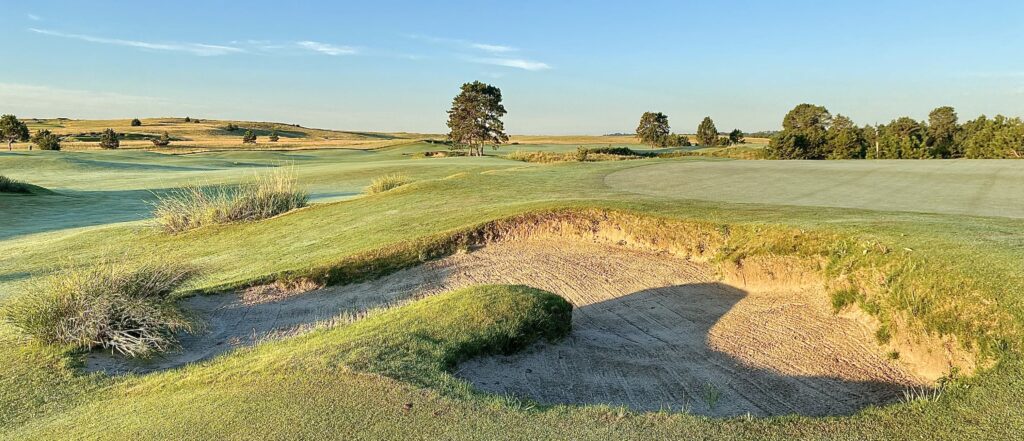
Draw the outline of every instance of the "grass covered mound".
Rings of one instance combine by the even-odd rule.
[[[171,293],[191,278],[194,272],[188,268],[166,263],[133,264],[126,260],[101,263],[87,268],[65,268],[49,276],[26,285],[26,291],[14,301],[3,306],[2,315],[5,320],[26,335],[43,343],[57,345],[74,350],[108,349],[130,356],[145,356],[167,349],[174,344],[174,332],[190,329],[190,324],[173,303]]]
[[[0,193],[27,194],[37,194],[50,193],[49,191],[41,187],[29,184],[6,177],[7,176],[0,175]]]
[[[260,175],[236,187],[219,186],[212,188],[206,188],[196,185],[187,186],[160,198],[155,205],[154,216],[161,227],[168,232],[180,232],[207,225],[262,220],[308,205],[308,193],[299,187],[293,173],[286,171],[277,171],[264,175]]]
[[[458,290],[432,297],[358,321],[344,330],[337,340],[338,361],[356,370],[375,373],[425,386],[442,386],[446,383],[460,383],[446,374],[459,362],[478,356],[513,353],[540,339],[555,340],[568,334],[571,324],[571,304],[555,294],[522,285],[483,285]]]

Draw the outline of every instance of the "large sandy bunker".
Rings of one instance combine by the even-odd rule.
[[[256,302],[243,294],[199,297],[188,300],[184,306],[209,322],[205,333],[182,338],[182,350],[142,364],[96,353],[88,357],[87,368],[112,372],[159,370],[209,358],[234,347],[296,332],[311,323],[376,306],[478,284],[524,284],[556,293],[574,304],[572,332],[563,341],[538,343],[518,354],[467,360],[454,373],[484,391],[528,398],[547,404],[621,404],[637,410],[680,410],[712,416],[801,414],[808,415],[842,415],[899,398],[905,389],[926,384],[897,362],[889,360],[874,342],[871,328],[855,320],[834,315],[819,283],[790,283],[724,284],[709,266],[668,255],[612,244],[562,238],[538,237],[494,243],[471,252],[447,257],[370,282],[322,289],[289,297]]]

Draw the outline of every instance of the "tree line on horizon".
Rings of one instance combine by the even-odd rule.
[[[990,119],[984,115],[961,124],[954,108],[949,106],[938,107],[930,113],[927,121],[918,121],[909,117],[896,118],[887,124],[857,126],[850,118],[840,114],[832,115],[825,107],[806,103],[797,106],[784,116],[781,131],[772,134],[764,156],[770,159],[917,159],[940,158],[1024,158],[1024,122],[1021,118],[998,115]],[[501,89],[489,84],[476,81],[463,84],[448,113],[449,140],[454,150],[469,150],[470,155],[483,155],[483,146],[489,144],[496,148],[509,139],[501,119],[507,113],[502,103]],[[675,147],[692,145],[688,136],[671,132],[667,115],[660,112],[644,112],[635,133],[641,142],[652,147]],[[43,128],[31,137],[26,125],[13,115],[3,115],[0,119],[0,140],[7,142],[9,151],[14,142],[31,141],[43,150],[60,150],[60,137]],[[745,142],[744,133],[737,128],[723,137],[710,117],[705,117],[697,127],[695,142],[702,146],[726,146]],[[118,148],[120,135],[107,128],[102,134],[99,145],[105,148]],[[256,133],[247,129],[241,138],[244,144],[256,143]],[[161,137],[152,140],[155,146],[167,146],[172,140],[166,132]],[[231,133],[239,128],[230,122],[225,130]],[[278,138],[276,131],[269,135],[270,142],[276,142]],[[133,127],[142,126],[137,118],[130,121]]]
[[[641,142],[654,148],[659,147],[680,147],[692,145],[688,136],[671,132],[668,116],[661,112],[645,112],[641,117],[639,124],[636,130],[636,136]],[[707,147],[716,146],[726,146],[745,143],[745,138],[742,131],[736,129],[723,136],[718,130],[710,117],[705,117],[697,127],[696,135],[696,141],[699,145]]]
[[[984,115],[961,124],[954,108],[949,106],[939,107],[931,111],[927,121],[918,121],[909,117],[899,117],[886,124],[857,126],[850,118],[840,114],[832,115],[825,107],[811,104],[799,104],[783,118],[783,130],[773,136],[766,150],[766,157],[770,159],[918,159],[961,158],[984,159],[1017,158],[1024,156],[1024,121],[1018,117],[1013,118],[1000,115],[990,118]]]

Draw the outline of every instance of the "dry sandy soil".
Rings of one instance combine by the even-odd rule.
[[[572,333],[559,343],[538,343],[518,354],[471,360],[460,365],[455,374],[484,391],[526,397],[546,404],[567,403],[625,405],[638,410],[680,410],[711,416],[804,414],[809,415],[843,415],[900,397],[904,389],[925,384],[897,362],[888,360],[873,340],[870,328],[858,321],[833,315],[825,294],[818,288],[780,284],[778,288],[743,289],[721,283],[709,267],[668,255],[641,251],[621,246],[566,240],[530,239],[493,244],[469,253],[452,256],[366,283],[327,288],[298,295],[260,299],[244,294],[196,297],[183,302],[185,308],[208,322],[206,331],[195,336],[182,336],[182,350],[147,362],[133,362],[105,354],[90,354],[86,369],[117,373],[161,370],[209,358],[238,346],[296,333],[316,323],[370,308],[476,284],[524,284],[559,294],[574,304]]]

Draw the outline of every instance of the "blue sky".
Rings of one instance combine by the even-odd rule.
[[[860,123],[885,122],[903,114],[923,119],[934,106],[954,105],[964,120],[982,114],[1024,115],[1024,1],[703,1],[697,2],[471,1],[252,2],[203,1],[66,2],[1,0],[4,19],[0,31],[5,61],[0,73],[0,112],[35,117],[97,118],[167,116],[280,121],[318,127],[358,130],[442,132],[449,103],[461,83],[478,79],[502,88],[508,110],[506,129],[519,134],[596,134],[633,130],[642,111],[665,111],[675,131],[692,133],[703,116],[712,115],[720,129],[775,129],[788,109],[802,102],[821,104]]]

